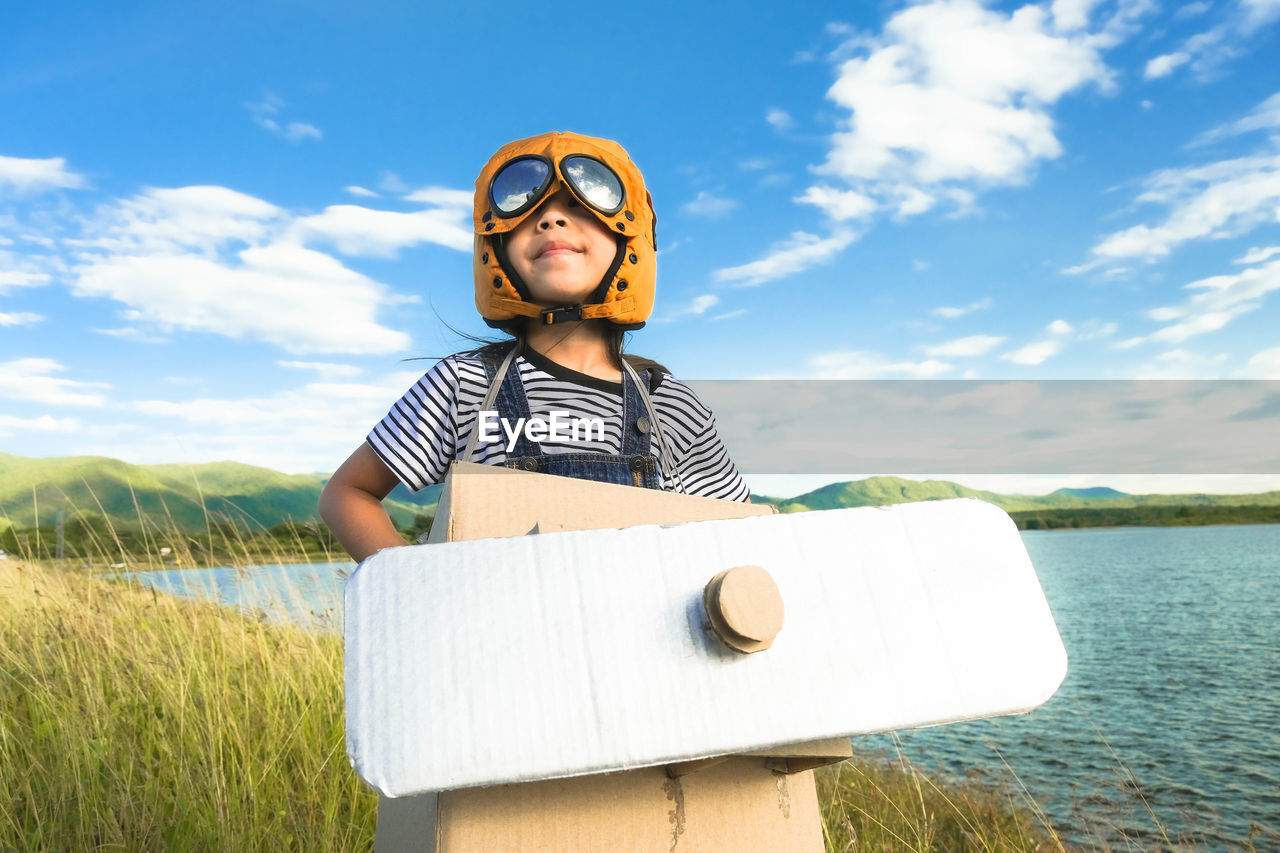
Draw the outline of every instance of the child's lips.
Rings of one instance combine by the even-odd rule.
[[[559,255],[577,253],[577,249],[566,243],[552,242],[538,252],[534,259],[539,259]]]

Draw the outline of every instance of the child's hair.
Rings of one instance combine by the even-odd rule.
[[[514,344],[525,345],[525,323],[511,323],[503,326],[501,330],[510,334],[509,338],[495,339],[468,334],[449,327],[453,332],[477,345],[463,352],[464,354],[482,356],[492,354],[503,355]],[[626,340],[626,330],[613,326],[608,326],[603,331],[607,352],[616,367],[621,368]]]

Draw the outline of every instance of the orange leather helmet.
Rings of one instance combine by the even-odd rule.
[[[641,328],[652,311],[656,285],[656,217],[641,173],[617,142],[565,132],[552,132],[506,144],[488,161],[476,181],[473,213],[475,238],[473,263],[476,307],[489,325],[505,329],[518,317],[540,318],[543,323],[581,319],[605,319],[625,329]],[[567,189],[618,238],[618,255],[585,304],[570,307],[540,305],[532,300],[525,285],[506,260],[502,239],[562,187]],[[518,196],[509,191],[510,186],[521,186]]]

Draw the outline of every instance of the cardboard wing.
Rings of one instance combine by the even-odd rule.
[[[388,796],[603,772],[703,758],[807,741],[1028,711],[1051,697],[1066,674],[1066,655],[1029,559],[1010,517],[989,503],[961,500],[443,543],[386,550],[365,561],[348,582],[346,597],[347,750],[359,775]],[[750,655],[731,650],[715,634],[703,606],[704,587],[718,572],[742,565],[761,566],[774,578],[785,609],[783,625],[769,649]]]

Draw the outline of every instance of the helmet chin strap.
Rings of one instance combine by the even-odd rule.
[[[604,298],[613,282],[626,255],[627,238],[620,236],[616,238],[617,249],[613,261],[592,293],[588,302],[567,306],[544,306],[533,300],[526,284],[511,264],[505,246],[505,234],[490,237],[495,259],[513,286],[524,301],[522,308],[535,310],[516,310],[512,300],[503,300],[508,308],[524,316],[539,317],[542,325],[551,325],[555,323],[613,316],[623,312],[619,310],[605,310],[606,306],[602,305]]]

